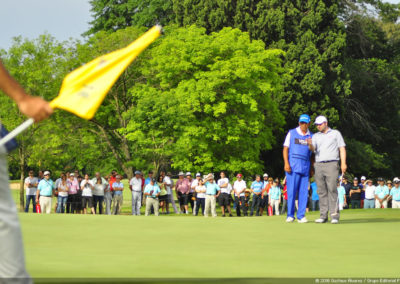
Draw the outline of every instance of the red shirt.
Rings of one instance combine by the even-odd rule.
[[[284,193],[283,196],[284,194],[284,199],[287,200],[288,199],[287,192],[287,186],[285,185],[283,189]]]
[[[111,191],[113,191],[113,189],[112,185],[115,181],[116,183],[116,177],[111,176],[109,180],[110,190]]]

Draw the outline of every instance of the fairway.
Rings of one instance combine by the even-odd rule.
[[[285,224],[285,216],[261,217],[208,218],[189,216],[141,216],[69,215],[53,214],[49,215],[29,214],[20,214],[25,245],[27,268],[34,278],[59,277],[75,277],[176,278],[244,278],[315,277],[398,277],[399,273],[397,268],[399,249],[397,243],[400,233],[400,210],[385,209],[387,210],[344,210],[340,225],[324,224]],[[319,216],[317,212],[306,215],[310,220],[314,220]]]

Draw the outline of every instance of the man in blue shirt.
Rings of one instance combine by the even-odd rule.
[[[113,215],[119,215],[121,212],[123,201],[123,194],[124,186],[122,182],[121,181],[121,176],[119,175],[116,176],[116,181],[112,184],[113,192],[114,190],[113,203]]]
[[[308,187],[310,171],[310,160],[312,152],[309,149],[307,140],[312,138],[312,133],[308,130],[310,123],[310,117],[306,114],[302,114],[299,118],[299,126],[296,128],[289,131],[285,139],[283,150],[284,168],[286,174],[288,202],[287,203],[287,217],[286,222],[294,222],[295,204],[296,195],[298,198],[298,205],[297,218],[299,223],[307,223],[308,221],[305,216],[308,198]]]
[[[400,180],[397,178],[395,178],[393,182],[394,183],[394,187],[391,189],[390,193],[390,197],[392,200],[392,208],[396,209],[400,209]]]
[[[151,213],[153,207],[154,211],[155,216],[159,216],[159,202],[158,197],[160,194],[160,188],[156,182],[155,179],[151,178],[149,183],[145,186],[144,194],[147,198],[146,199],[146,203],[145,216],[149,216]]]
[[[41,204],[40,205],[41,209],[42,212],[46,212],[46,214],[50,214],[51,212],[52,199],[55,188],[55,184],[50,178],[50,172],[45,170],[44,175],[44,179],[42,179],[39,183],[36,194],[36,202]],[[40,198],[39,200],[39,196],[40,194]]]
[[[382,208],[387,208],[387,202],[389,195],[389,191],[388,187],[384,184],[384,179],[380,177],[379,179],[378,177],[378,186],[376,186],[375,193],[375,208],[379,208],[384,207]]]
[[[210,206],[211,208],[211,213],[212,217],[217,217],[216,208],[216,199],[220,194],[220,187],[216,184],[214,179],[214,175],[210,173],[211,174],[208,174],[204,181],[205,181],[206,193],[205,209],[204,214],[205,217],[208,217],[208,213],[210,210]]]
[[[256,180],[254,181],[253,182],[251,186],[251,190],[253,194],[252,199],[252,204],[251,209],[250,216],[253,216],[254,210],[255,208],[256,212],[256,216],[260,216],[260,212],[259,212],[261,201],[261,197],[262,191],[264,188],[264,183],[261,179],[260,175],[256,175]]]

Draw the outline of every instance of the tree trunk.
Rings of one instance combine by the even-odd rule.
[[[22,147],[20,147],[19,150],[19,156],[20,160],[19,164],[20,168],[20,195],[19,193],[20,201],[20,211],[22,212],[24,211],[25,203],[24,181],[25,177],[24,175],[25,163],[25,156]]]

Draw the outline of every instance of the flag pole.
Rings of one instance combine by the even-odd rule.
[[[0,147],[4,145],[8,142],[14,138],[29,127],[34,123],[34,119],[30,118],[21,124],[16,128],[10,132],[4,137],[0,140]]]

